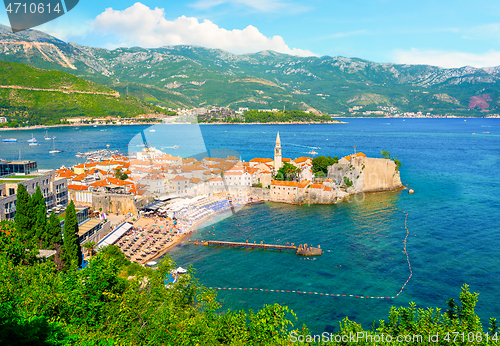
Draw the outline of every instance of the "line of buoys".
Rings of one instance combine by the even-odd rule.
[[[408,278],[397,295],[395,296],[397,297],[401,294],[405,287],[408,283],[413,275],[409,258],[406,247],[407,241],[407,239],[409,235],[409,231],[407,227],[407,221],[408,213],[405,212],[398,209],[400,211],[405,214],[405,228],[407,232],[407,234],[403,242],[404,242],[404,252],[406,256],[409,268],[410,274]]]
[[[409,268],[410,274],[408,278],[400,290],[395,296],[391,297],[368,296],[364,295],[341,294],[329,293],[322,293],[305,291],[285,290],[264,289],[258,288],[239,288],[217,287],[208,287],[209,289],[220,290],[237,290],[269,292],[282,293],[292,293],[303,294],[318,295],[336,297],[347,297],[367,299],[395,299],[401,294],[413,275],[409,258],[406,247],[407,239],[409,235],[409,231],[407,225],[408,213],[397,208],[391,208],[405,214],[405,228],[407,233],[403,242],[404,244],[404,252],[406,256]],[[328,249],[327,252],[331,252]]]
[[[310,294],[311,295],[319,295],[335,297],[347,297],[367,299],[393,299],[397,297],[387,297],[369,296],[361,295],[343,294],[312,292],[308,291],[292,290],[287,290],[254,288],[242,288],[220,287],[207,287],[208,289],[221,290],[237,290],[269,292],[282,293]]]

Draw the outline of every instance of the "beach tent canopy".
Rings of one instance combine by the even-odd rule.
[[[148,205],[143,208],[144,210],[149,211],[153,211],[153,212],[158,210],[159,208],[163,207],[166,203],[161,201],[157,201],[150,204]]]
[[[114,244],[115,242],[129,230],[132,228],[132,224],[128,223],[129,222],[124,222],[112,232],[110,233],[105,237],[98,243],[97,248],[101,248],[110,245]]]

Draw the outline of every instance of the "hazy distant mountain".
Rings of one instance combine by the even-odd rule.
[[[357,58],[333,57],[299,57],[268,51],[251,54],[236,55],[222,50],[191,46],[173,46],[150,49],[136,47],[111,50],[82,46],[75,43],[66,43],[51,36],[35,30],[28,30],[13,34],[8,27],[0,26],[0,60],[26,63],[40,68],[61,70],[106,85],[122,93],[130,93],[155,104],[177,106],[229,106],[233,108],[244,107],[265,109],[272,108],[303,109],[314,108],[330,113],[346,112],[354,106],[364,106],[364,110],[374,109],[378,106],[394,106],[403,111],[481,115],[498,112],[499,105],[500,67],[480,68],[467,67],[448,69],[426,65],[407,65],[387,63],[376,63]]]

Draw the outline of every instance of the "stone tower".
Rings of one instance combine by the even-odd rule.
[[[278,131],[276,140],[274,158],[274,167],[276,173],[282,166],[282,160],[281,143],[279,135],[279,131]]]

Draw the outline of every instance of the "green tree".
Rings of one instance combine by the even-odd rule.
[[[63,233],[63,253],[62,260],[65,268],[68,269],[70,268],[75,269],[81,266],[82,262],[82,253],[79,241],[78,233],[79,231],[78,224],[75,207],[72,199],[65,211],[65,219]]]
[[[297,167],[292,164],[285,162],[281,168],[278,171],[275,177],[275,180],[280,180],[295,181],[299,179],[300,171],[301,173],[300,168]]]
[[[96,248],[97,243],[93,241],[89,241],[89,242],[84,243],[82,247],[86,248],[88,252],[90,257],[92,257],[93,253]]]
[[[45,201],[39,185],[37,188],[31,199],[30,204],[30,212],[33,217],[33,223],[31,231],[31,236],[35,244],[40,248],[49,245],[46,243],[44,243],[45,234],[47,230],[47,222]]]
[[[56,253],[54,256],[54,262],[58,270],[61,270],[63,266],[62,259],[62,253],[63,249],[62,248],[63,244],[62,233],[59,220],[53,211],[52,211],[49,218],[47,226],[47,231],[45,234],[44,242],[47,247],[51,249],[55,249]]]
[[[391,158],[391,154],[387,151],[381,151],[381,154],[384,159],[389,159]]]
[[[330,156],[327,157],[323,156],[319,156],[312,159],[312,169],[313,173],[323,172],[326,176],[328,173],[328,167],[336,163],[338,163],[338,157],[331,158]]]
[[[123,172],[121,168],[117,168],[116,170],[115,168],[115,174],[114,174],[117,179],[124,180],[128,179],[128,175],[127,174]]]
[[[388,159],[393,161],[395,163],[396,167],[396,171],[399,171],[400,167],[401,167],[401,163],[397,158],[392,156],[389,152],[385,151],[381,151],[381,154],[384,159]]]
[[[30,205],[31,197],[26,188],[23,184],[18,184],[17,195],[16,207],[15,224],[15,228],[19,233],[25,240],[29,239],[30,234],[32,226],[32,220],[30,217]]]

